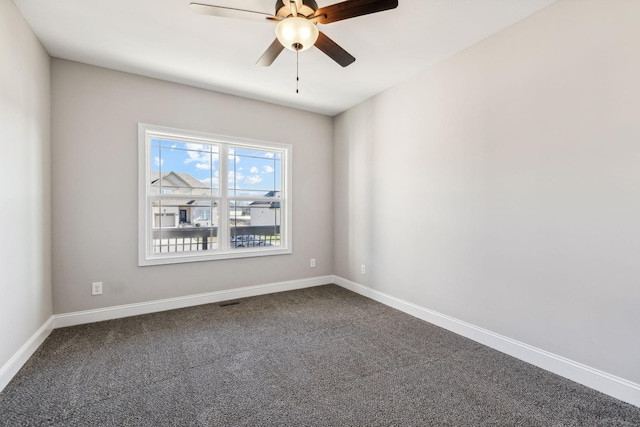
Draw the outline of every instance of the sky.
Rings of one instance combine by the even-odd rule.
[[[230,147],[228,159],[228,179],[230,196],[264,196],[268,191],[281,191],[281,154],[273,151],[259,151],[237,147]],[[219,188],[220,175],[219,170],[219,151],[217,146],[213,145],[187,142],[153,139],[151,150],[151,171],[171,172],[170,171],[187,173],[207,185],[215,189]],[[220,194],[217,190],[213,194]]]

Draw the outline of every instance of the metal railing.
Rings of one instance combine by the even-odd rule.
[[[158,228],[153,230],[153,240],[152,249],[153,253],[186,252],[204,251],[217,248],[218,239],[218,227],[173,227],[171,228]],[[280,226],[245,226],[243,227],[231,227],[230,232],[230,248],[236,248],[266,246],[276,246],[280,244]]]

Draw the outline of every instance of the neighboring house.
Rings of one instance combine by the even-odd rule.
[[[280,225],[281,214],[280,207],[280,201],[273,201],[269,202],[265,201],[254,201],[250,206],[251,226]],[[271,191],[264,195],[264,197],[276,197],[276,191]]]
[[[206,206],[198,206],[197,199],[189,200],[177,198],[175,199],[163,199],[161,204],[154,203],[153,211],[154,219],[154,227],[175,227],[188,225],[205,227],[216,226],[215,221],[216,215],[212,215],[212,207]],[[211,188],[188,173],[171,171],[162,173],[155,171],[151,171],[151,180],[152,193],[157,194],[203,195],[210,194]]]

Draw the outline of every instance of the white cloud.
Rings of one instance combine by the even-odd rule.
[[[255,167],[251,167],[250,172],[250,173],[254,173],[254,174],[258,173],[258,168],[254,166]]]
[[[263,166],[263,173],[270,173],[274,172],[274,168],[268,165],[264,165],[266,166]]]
[[[248,176],[245,181],[245,183],[250,185],[255,184],[262,182],[262,177],[261,177],[258,175],[251,175],[253,176]]]
[[[230,183],[232,183],[234,180],[234,176],[236,181],[242,181],[245,177],[240,171],[236,172],[230,171],[228,174],[228,178]]]
[[[186,152],[188,157],[183,163],[188,164],[196,162],[196,168],[199,170],[207,170],[211,168],[212,163],[218,160],[218,154],[210,152],[211,147],[203,144],[189,143],[184,144],[188,150]]]
[[[154,157],[154,162],[156,166],[162,166],[164,164],[164,160],[159,158],[160,157]]]
[[[186,143],[185,146],[190,151],[186,151],[188,157],[185,161],[185,165],[186,164],[196,161],[199,162],[206,161],[210,157],[208,153],[201,152],[204,148],[204,144]]]
[[[268,158],[272,158],[274,157],[274,153],[270,152],[266,152],[264,155],[264,157]]]

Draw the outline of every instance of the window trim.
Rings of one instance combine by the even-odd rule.
[[[138,122],[138,266],[146,266],[266,256],[292,254],[292,158],[293,146],[289,144],[228,136],[148,124]],[[221,161],[227,158],[229,146],[260,150],[278,150],[281,154],[281,160],[280,235],[280,245],[276,247],[251,247],[239,249],[230,247],[204,253],[196,252],[172,252],[168,255],[156,255],[151,253],[149,234],[153,232],[150,211],[150,199],[155,196],[150,192],[151,172],[150,162],[151,148],[152,138],[176,139],[180,141],[196,142],[219,145],[219,176],[227,177],[227,161]],[[233,199],[261,200],[263,197],[228,196],[228,183],[220,179],[220,194],[205,196],[208,200],[226,200],[218,205],[218,231],[219,239],[228,239],[228,212],[224,212],[228,206],[228,200]]]

